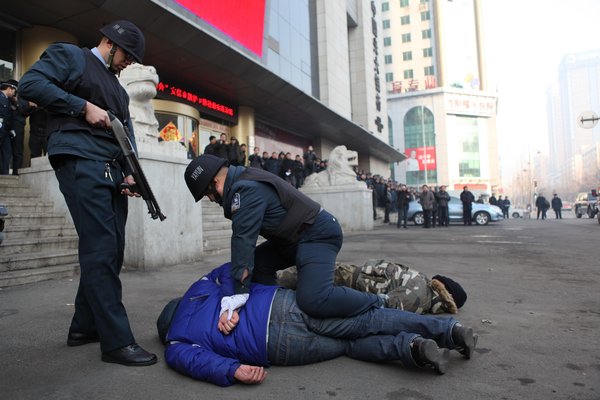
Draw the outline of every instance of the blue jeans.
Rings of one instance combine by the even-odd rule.
[[[343,237],[342,230],[336,218],[323,209],[318,215],[314,223],[301,232],[298,242],[287,246],[273,241],[266,241],[257,247],[255,253],[255,261],[253,281],[263,284],[272,285],[276,284],[276,271],[293,265],[297,265],[298,275],[296,291],[298,303],[302,310],[313,317],[320,318],[346,317],[359,314],[372,307],[380,304],[381,300],[377,295],[359,291],[346,287],[334,285],[334,274],[336,257],[342,245]]]
[[[360,360],[376,362],[399,361],[406,367],[417,367],[411,355],[410,344],[417,336],[435,340],[439,346],[450,349],[454,347],[451,337],[452,328],[458,322],[453,318],[435,317],[417,314],[394,309],[374,308],[353,317],[320,319],[313,318],[301,311],[296,302],[296,295],[294,291],[280,288],[275,295],[272,306],[269,324],[268,359],[273,365],[301,365],[328,360],[344,355]]]
[[[402,225],[401,224],[405,227],[407,226],[408,208],[401,207],[399,208],[398,209],[398,215],[397,226],[398,228]]]

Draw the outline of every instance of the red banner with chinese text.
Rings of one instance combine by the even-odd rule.
[[[435,146],[423,146],[425,147],[411,148],[406,148],[405,153],[409,158],[405,161],[407,165],[407,171],[415,171],[436,170],[436,151]]]

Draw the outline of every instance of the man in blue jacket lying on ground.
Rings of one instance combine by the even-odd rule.
[[[344,355],[357,359],[376,362],[399,361],[406,367],[425,367],[434,369],[441,374],[445,373],[449,359],[449,349],[455,349],[469,360],[476,346],[477,338],[472,329],[461,325],[453,318],[433,317],[392,309],[374,307],[353,317],[320,319],[310,317],[299,309],[295,299],[295,291],[274,286],[252,284],[249,294],[234,294],[234,283],[230,272],[231,264],[226,263],[194,283],[181,298],[174,299],[165,306],[157,322],[159,336],[166,345],[165,358],[170,367],[188,376],[222,386],[228,386],[238,381],[248,384],[261,383],[266,377],[265,367],[272,365],[300,365],[318,362]]]

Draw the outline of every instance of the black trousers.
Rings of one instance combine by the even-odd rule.
[[[439,224],[441,226],[449,226],[449,217],[448,208],[446,205],[445,207],[441,206],[438,208]]]
[[[424,222],[424,227],[428,228],[431,226],[432,216],[432,210],[430,209],[425,209],[423,210]]]
[[[127,215],[127,196],[119,194],[118,187],[123,179],[121,170],[117,165],[73,157],[66,157],[59,160],[55,173],[76,228],[79,238],[80,281],[75,301],[75,310],[69,331],[91,334],[98,334],[102,352],[107,352],[132,344],[134,339],[122,299],[122,288],[119,276],[123,262],[125,239],[125,226]]]
[[[15,126],[15,130],[16,136],[12,140],[12,175],[18,175],[18,170],[22,168],[22,164],[24,148],[24,126]]]
[[[463,204],[463,217],[464,225],[472,225],[472,217],[471,212],[472,214],[472,209],[471,205],[466,206],[466,205]]]

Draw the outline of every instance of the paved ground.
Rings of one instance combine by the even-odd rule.
[[[373,232],[348,234],[338,259],[359,264],[372,257],[402,262],[431,275],[439,273],[454,277],[465,286],[470,297],[458,316],[464,323],[474,326],[480,335],[480,344],[472,360],[466,361],[453,353],[449,372],[441,377],[427,371],[406,370],[397,364],[376,365],[344,358],[309,366],[269,368],[269,377],[262,385],[250,387],[239,385],[225,389],[181,376],[168,369],[162,358],[162,346],[156,338],[155,320],[162,307],[170,298],[180,295],[192,281],[228,258],[227,254],[208,258],[194,265],[184,265],[152,271],[123,273],[125,301],[138,342],[161,355],[160,363],[151,367],[131,368],[102,363],[97,344],[68,349],[65,342],[77,282],[72,280],[49,281],[0,290],[0,399],[145,399],[251,399],[445,399],[600,399],[600,247],[600,227],[596,220],[510,220],[484,227],[466,227],[454,225],[449,228],[428,230],[414,227],[401,231],[389,226],[378,226]]]

